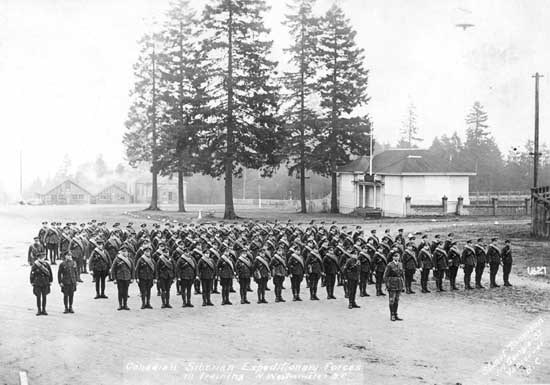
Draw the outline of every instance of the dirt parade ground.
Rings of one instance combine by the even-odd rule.
[[[550,276],[537,267],[550,268],[550,243],[529,239],[529,218],[491,218],[372,220],[342,216],[311,215],[240,209],[237,213],[243,217],[307,223],[312,219],[351,225],[361,224],[364,230],[390,228],[394,235],[401,226],[407,232],[426,232],[431,236],[453,232],[461,250],[465,239],[495,236],[512,241],[514,264],[511,277],[512,287],[463,291],[462,269],[457,280],[460,291],[436,293],[434,281],[430,281],[431,294],[420,293],[418,272],[413,288],[415,295],[402,294],[399,311],[404,322],[389,322],[388,298],[374,296],[374,284],[367,287],[370,297],[357,298],[360,309],[348,310],[342,287],[336,287],[336,300],[327,302],[323,287],[319,289],[321,301],[291,302],[290,281],[285,282],[285,303],[274,303],[273,290],[267,293],[268,304],[239,305],[238,293],[232,294],[233,306],[220,306],[221,298],[213,295],[214,307],[201,307],[198,294],[192,297],[195,308],[183,308],[172,287],[174,309],[160,309],[160,297],[152,298],[153,310],[140,310],[139,290],[135,283],[130,286],[129,311],[117,311],[116,286],[110,281],[105,292],[110,298],[95,300],[91,275],[85,275],[75,294],[74,314],[63,314],[62,293],[55,279],[48,297],[48,316],[37,317],[27,262],[27,250],[42,221],[88,221],[93,218],[109,223],[133,221],[136,228],[143,222],[152,223],[153,219],[195,221],[200,207],[190,207],[191,212],[183,215],[163,211],[154,215],[143,211],[139,206],[89,206],[56,207],[0,206],[0,384],[18,384],[22,375],[26,375],[30,384],[339,384],[550,384]],[[488,287],[488,270],[482,282]],[[58,265],[52,267],[55,278]],[[497,282],[502,283],[501,270]]]

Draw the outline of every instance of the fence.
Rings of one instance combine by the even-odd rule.
[[[529,215],[531,206],[531,202],[529,198],[525,199],[500,202],[498,198],[492,196],[490,204],[481,204],[477,203],[473,204],[465,205],[462,197],[458,197],[456,201],[448,201],[447,197],[443,196],[440,204],[426,205],[420,205],[412,204],[412,198],[408,196],[405,199],[405,216],[443,216],[448,215],[469,216],[522,216]],[[549,193],[549,203],[550,201],[550,191]]]
[[[471,204],[491,204],[494,197],[500,202],[522,202],[526,199],[530,199],[531,195],[529,191],[506,191],[484,192],[477,191],[475,192],[470,192],[469,197]]]

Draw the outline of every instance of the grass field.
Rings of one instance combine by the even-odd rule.
[[[327,301],[321,289],[321,301],[274,303],[273,292],[267,292],[268,304],[220,306],[220,296],[214,296],[215,307],[183,309],[172,291],[174,309],[160,309],[160,298],[152,298],[153,310],[139,310],[138,288],[134,283],[130,288],[129,312],[116,312],[116,287],[111,283],[107,288],[108,300],[95,300],[91,277],[84,275],[75,297],[75,315],[64,315],[59,285],[53,285],[48,300],[49,317],[36,317],[26,261],[26,251],[42,220],[77,221],[98,220],[141,223],[159,219],[197,221],[198,209],[207,214],[211,207],[190,206],[191,213],[179,214],[168,210],[155,213],[141,211],[142,206],[0,207],[0,322],[0,384],[18,384],[19,371],[27,371],[30,384],[148,384],[219,383],[384,384],[550,383],[550,323],[549,276],[529,276],[528,267],[548,266],[550,243],[529,239],[526,219],[500,218],[423,219],[370,221],[345,216],[309,215],[240,208],[238,214],[249,219],[292,221],[306,223],[311,220],[361,225],[365,230],[404,227],[406,232],[455,233],[457,239],[498,236],[512,239],[515,263],[511,279],[513,288],[422,294],[415,283],[416,295],[402,295],[399,312],[404,322],[390,322],[386,296],[359,298],[360,309],[348,310],[341,286],[337,288],[335,301]],[[312,367],[317,375],[297,376],[291,364]],[[214,207],[216,217],[221,217],[222,207]],[[200,296],[193,296],[192,303],[200,304]],[[237,294],[232,294],[232,303],[238,303]],[[290,291],[285,289],[283,296],[289,299]],[[463,287],[459,272],[459,288]],[[374,287],[366,289],[373,295]]]

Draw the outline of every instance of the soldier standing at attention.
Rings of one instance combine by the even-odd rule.
[[[128,248],[123,247],[114,258],[111,268],[111,277],[117,286],[119,307],[117,310],[130,310],[127,305],[128,291],[129,285],[133,282],[134,274],[134,265],[129,257]]]
[[[65,260],[61,263],[58,269],[58,282],[61,288],[61,290],[64,296],[63,299],[65,309],[64,310],[64,314],[69,313],[74,313],[72,305],[73,305],[74,293],[77,287],[77,266],[75,262],[72,258],[72,255],[69,251],[65,256]]]
[[[368,248],[360,252],[358,257],[360,264],[360,279],[359,283],[360,287],[360,296],[363,297],[370,296],[366,290],[370,274],[371,258],[368,252]]]
[[[282,288],[284,280],[287,274],[287,270],[286,263],[283,256],[285,251],[281,245],[273,256],[270,262],[271,273],[273,277],[274,289],[276,298],[274,302],[286,302],[282,297]]]
[[[422,293],[431,293],[428,289],[428,283],[430,270],[434,267],[432,257],[430,250],[430,245],[426,242],[423,247],[420,251],[419,256],[420,265],[421,269],[421,281]]]
[[[476,261],[475,274],[475,287],[478,289],[484,289],[484,286],[481,285],[481,281],[484,269],[487,262],[486,250],[483,245],[483,238],[478,238],[477,242],[475,246]]]
[[[151,257],[151,245],[144,245],[142,248],[142,254],[136,261],[135,273],[134,275],[138,282],[142,304],[141,309],[152,309],[152,306],[150,305],[151,289],[154,283],[154,280],[156,276],[156,267],[155,263]]]
[[[382,291],[382,287],[383,275],[387,264],[386,257],[384,254],[384,247],[380,246],[374,256],[375,269],[376,285],[376,296],[385,296],[386,294]]]
[[[293,297],[293,301],[302,301],[300,297],[300,287],[304,276],[305,268],[304,262],[301,256],[295,249],[292,248],[288,251],[292,251],[291,252],[288,262],[288,270],[290,275],[291,281],[291,286]],[[330,284],[329,277],[327,277],[326,285],[328,293]],[[329,249],[327,256],[332,252]],[[332,289],[334,286],[334,280],[332,283]],[[335,276],[331,278],[335,280]]]
[[[202,288],[202,295],[203,301],[202,306],[214,306],[210,298],[212,287],[212,282],[214,278],[216,266],[213,260],[207,251],[207,253],[201,255],[201,257],[197,264],[198,276],[199,276]]]
[[[451,290],[459,290],[456,286],[456,280],[458,269],[461,263],[460,253],[456,245],[457,243],[456,241],[452,241],[448,252],[449,274],[450,286]]]
[[[501,258],[500,251],[496,244],[498,238],[492,238],[491,243],[488,248],[487,253],[487,258],[489,263],[490,269],[490,288],[496,288],[501,286],[496,284],[496,276],[498,272],[499,267],[501,263]]]
[[[259,304],[269,303],[265,299],[265,294],[267,282],[269,278],[270,271],[269,264],[265,255],[265,251],[266,250],[262,249],[255,259],[254,264],[254,278],[257,284],[258,305]]]
[[[109,272],[110,265],[110,261],[109,257],[103,247],[103,240],[99,239],[95,241],[96,246],[94,250],[92,251],[89,262],[89,268],[93,275],[95,281],[96,289],[96,294],[95,299],[104,298],[108,298],[105,294],[105,280]]]
[[[158,255],[157,268],[157,278],[161,295],[162,303],[161,308],[172,308],[169,302],[170,298],[170,289],[176,274],[175,265],[172,259],[168,257],[167,253],[165,248],[161,248]]]
[[[356,253],[352,253],[347,260],[343,268],[343,274],[346,278],[346,282],[348,286],[348,301],[349,303],[348,308],[351,309],[356,308],[360,308],[360,306],[356,304],[355,300],[356,296],[357,286],[360,278],[361,268],[361,264],[358,258]]]
[[[403,288],[403,268],[401,262],[399,262],[399,253],[392,253],[393,260],[387,265],[383,275],[387,290],[389,293],[389,305],[391,321],[401,321],[397,313],[400,294]]]
[[[414,250],[410,243],[405,250],[403,254],[403,263],[405,282],[405,289],[407,294],[416,294],[412,289],[412,281],[417,268],[418,267]]]
[[[196,263],[194,258],[190,256],[187,252],[183,252],[179,258],[176,263],[176,273],[177,277],[180,282],[180,287],[182,299],[182,307],[194,307],[191,303],[191,291],[194,281],[196,277]]]
[[[336,281],[336,276],[340,269],[340,267],[338,263],[338,259],[334,252],[334,247],[330,246],[326,254],[323,259],[323,266],[325,273],[326,279],[325,277],[327,295],[327,299],[337,299],[334,295],[334,289]]]
[[[229,298],[231,283],[233,281],[234,273],[234,268],[233,263],[226,249],[223,253],[219,259],[217,263],[217,274],[220,278],[220,282],[222,289],[221,295],[222,297],[222,305],[232,305]]]
[[[447,254],[441,245],[441,241],[439,241],[435,249],[433,254],[434,270],[434,274],[436,278],[436,283],[438,291],[440,292],[447,291],[443,289],[443,280],[445,272],[448,269]]]
[[[35,260],[31,267],[30,278],[30,282],[33,287],[33,292],[36,297],[37,311],[36,315],[49,315],[46,311],[46,297],[50,290],[50,284],[52,283],[53,279],[52,271],[45,254],[42,254],[39,259]]]
[[[252,262],[245,251],[243,250],[238,253],[240,254],[236,262],[235,269],[236,267],[236,273],[239,283],[239,291],[241,299],[241,304],[251,304],[247,299],[247,290],[250,284],[250,280],[252,275]]]
[[[471,275],[475,267],[476,263],[476,252],[472,245],[472,240],[467,240],[466,244],[462,252],[461,261],[463,266],[464,272],[464,280],[465,290],[472,290],[473,288],[471,285]]]
[[[34,242],[30,247],[29,245],[28,254],[28,262],[29,266],[32,266],[34,262],[38,259],[41,259],[41,256],[46,254],[46,251],[44,247],[40,242],[40,238],[37,236],[38,237],[34,237]]]
[[[322,260],[317,250],[312,250],[309,254],[308,258],[305,262],[306,270],[306,277],[308,277],[310,292],[310,300],[319,300],[316,294],[319,278],[324,274],[324,270]]]
[[[505,245],[502,250],[501,253],[502,260],[503,266],[503,276],[504,286],[508,286],[508,287],[512,286],[509,281],[509,277],[512,267],[513,259],[511,249],[510,240],[505,240]]]
[[[85,246],[80,236],[76,235],[71,241],[69,245],[69,250],[77,267],[77,281],[82,282],[80,275],[82,268],[82,266],[85,262]]]

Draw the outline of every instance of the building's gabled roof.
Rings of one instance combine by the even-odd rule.
[[[51,193],[56,189],[62,185],[68,182],[74,185],[88,195],[93,195],[90,192],[82,187],[74,181],[70,179],[65,179],[63,181],[52,186],[48,186],[43,190],[46,191],[40,195],[48,195]]]
[[[95,195],[98,196],[105,191],[111,188],[113,188],[123,193],[128,196],[131,196],[131,194],[125,190],[120,186],[115,183],[112,184],[104,188]]]
[[[373,173],[381,175],[427,175],[431,174],[462,175],[473,175],[477,174],[465,164],[457,164],[448,160],[443,159],[427,149],[393,149],[387,150],[375,155],[373,159]],[[370,160],[368,156],[361,157],[338,169],[339,173],[370,173]]]

